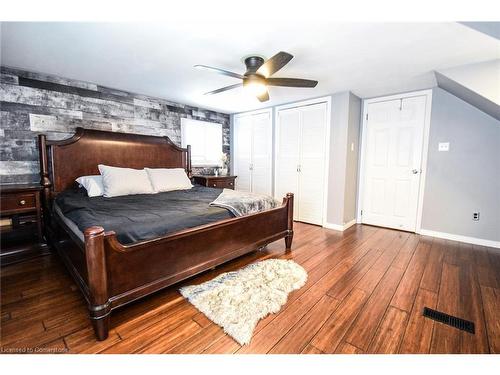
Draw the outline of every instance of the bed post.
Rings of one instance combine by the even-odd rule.
[[[287,193],[286,197],[287,199],[287,234],[285,237],[286,251],[291,251],[291,247],[293,238],[293,214],[294,198],[294,194],[292,193]]]
[[[108,336],[110,314],[111,310],[108,296],[107,277],[104,243],[104,238],[105,234],[103,228],[98,226],[94,226],[84,230],[85,248],[85,252],[88,276],[89,298],[89,314],[96,336],[99,341],[105,340]]]
[[[48,221],[50,209],[50,191],[52,184],[49,177],[48,164],[48,160],[46,138],[46,134],[39,134],[38,137],[39,157],[40,173],[40,183],[43,188],[42,198],[43,216],[44,217],[43,224],[45,228],[48,226]],[[47,233],[46,229],[44,233]]]
[[[188,178],[192,179],[192,174],[191,157],[191,145],[187,145],[187,155],[186,166]]]

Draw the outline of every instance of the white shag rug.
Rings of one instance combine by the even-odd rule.
[[[250,342],[254,329],[259,320],[271,313],[277,313],[286,302],[289,293],[300,288],[306,283],[307,273],[301,266],[290,260],[271,259],[251,264],[237,271],[224,273],[209,281],[198,285],[187,286],[180,289],[180,293],[199,310],[205,314],[209,319],[223,328],[225,332],[237,341],[241,346]]]

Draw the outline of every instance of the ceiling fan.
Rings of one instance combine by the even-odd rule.
[[[262,102],[269,100],[268,86],[300,87],[301,88],[312,88],[316,86],[319,81],[294,78],[271,78],[269,77],[285,66],[294,56],[286,52],[280,52],[275,55],[266,61],[261,56],[248,56],[244,61],[247,69],[244,74],[240,74],[217,68],[204,65],[196,65],[193,67],[210,70],[228,76],[243,80],[243,82],[235,84],[205,93],[205,95],[210,95],[215,94],[243,86],[254,95]]]

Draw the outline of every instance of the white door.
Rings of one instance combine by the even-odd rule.
[[[240,117],[235,117],[234,128],[234,160],[233,164],[234,168],[234,174],[238,176],[235,181],[235,189],[243,191],[251,192],[251,163],[252,141],[252,122],[250,116],[244,116]]]
[[[364,181],[362,209],[362,222],[375,225],[410,231],[415,231],[416,223],[421,167],[426,104],[426,96],[415,97],[372,103],[368,104],[368,119],[366,125],[366,141],[364,165]]]
[[[251,172],[251,191],[255,193],[270,195],[272,194],[272,137],[271,114],[270,112],[264,112],[252,116],[252,149]]]
[[[294,220],[298,220],[299,184],[299,175],[298,170],[300,162],[300,122],[301,114],[299,109],[291,109],[279,111],[276,127],[276,147],[275,151],[276,155],[275,174],[275,198],[280,200],[288,193],[294,193]]]
[[[235,183],[235,189],[238,190],[270,195],[272,194],[272,134],[271,111],[250,114],[236,115],[234,121],[234,173],[237,177]]]
[[[301,137],[299,175],[299,190],[300,194],[299,199],[298,220],[314,224],[321,225],[323,221],[324,183],[325,153],[326,139],[326,103],[321,103],[313,105],[301,107]]]
[[[326,142],[327,142],[327,103],[320,103],[311,105],[279,110],[277,119],[276,136],[275,197],[280,200],[287,192],[294,193],[294,220],[302,221],[319,225],[323,224],[323,215]]]

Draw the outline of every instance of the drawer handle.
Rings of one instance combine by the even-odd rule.
[[[231,182],[229,182],[229,185],[233,185],[233,183]]]
[[[24,206],[26,203],[27,202],[23,199],[18,202],[18,203],[20,206]]]
[[[216,187],[216,184],[213,184],[214,187]]]

